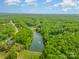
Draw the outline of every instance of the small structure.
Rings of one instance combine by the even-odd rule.
[[[13,45],[14,44],[14,40],[7,40],[6,43],[8,45]]]

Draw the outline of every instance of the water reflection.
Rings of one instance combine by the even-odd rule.
[[[43,51],[44,48],[43,39],[42,35],[40,33],[34,32],[33,37],[33,38],[32,44],[30,48],[31,51],[35,51],[39,52]]]

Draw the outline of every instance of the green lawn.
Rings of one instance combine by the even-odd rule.
[[[6,55],[8,54],[4,52],[0,52],[0,59],[5,59]]]
[[[38,59],[39,57],[42,53],[38,52],[32,52],[27,50],[23,50],[25,51],[20,51],[22,52],[18,53],[17,59]]]
[[[33,52],[26,50],[24,50],[18,53],[17,54],[17,59],[38,59],[39,57],[42,53],[40,52]],[[2,52],[0,52],[0,59],[5,59],[5,57],[6,57],[8,53]]]

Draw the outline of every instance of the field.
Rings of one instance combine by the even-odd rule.
[[[0,59],[79,59],[79,18],[77,17],[65,16],[59,15],[61,16],[55,15],[0,15]],[[30,48],[34,39],[33,38],[34,33],[40,33],[40,35],[44,38],[41,38],[43,44],[40,43],[42,42],[37,42],[42,45],[42,47],[41,49],[39,44],[39,46],[33,45],[37,48],[34,51],[30,50]],[[37,40],[39,37],[38,35]],[[40,48],[41,50],[38,49]],[[37,43],[36,41],[35,43]]]

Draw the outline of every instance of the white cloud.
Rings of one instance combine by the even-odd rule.
[[[25,0],[25,3],[28,5],[33,6],[37,5],[36,1],[38,0]]]
[[[28,2],[26,3],[31,2],[35,2],[37,0],[25,0],[25,2]]]
[[[22,2],[19,0],[5,0],[4,2],[9,5],[17,5]]]
[[[54,0],[44,0],[46,1],[42,4],[46,5],[47,8],[49,8],[53,5],[52,1]]]
[[[66,12],[67,11],[71,9],[72,8],[63,8],[62,10]]]
[[[62,0],[62,2],[52,5],[56,7],[60,6],[61,7],[63,11],[67,11],[74,8],[74,9],[78,7],[79,5],[78,6],[79,2],[76,0]]]
[[[52,0],[46,0],[46,3],[52,2]]]
[[[66,7],[75,6],[77,5],[76,1],[74,0],[63,0],[62,5]]]

